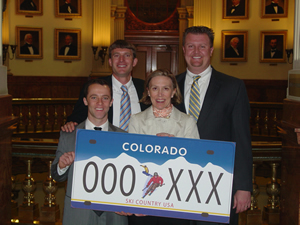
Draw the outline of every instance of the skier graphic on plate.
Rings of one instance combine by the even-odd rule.
[[[143,190],[143,198],[145,198],[149,193],[149,197],[155,191],[157,187],[161,187],[163,184],[163,178],[159,176],[157,172],[155,172],[153,176],[150,173],[149,175],[149,170],[147,166],[141,166],[146,170],[142,172],[144,173],[148,178],[146,182],[146,185],[144,189]]]

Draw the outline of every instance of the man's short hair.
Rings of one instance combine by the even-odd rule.
[[[278,41],[277,37],[271,37],[271,40],[270,38],[269,43],[273,40],[274,40]]]
[[[237,40],[239,43],[239,38],[238,37],[233,37],[230,41],[231,44],[234,40]]]
[[[27,33],[26,35],[25,33],[24,40],[26,41],[29,35],[30,36],[32,37],[32,34],[31,33]]]
[[[73,40],[72,36],[68,34],[66,36],[65,34],[65,39],[68,37],[70,37],[71,41]]]
[[[111,96],[111,98],[113,97],[112,88],[110,84],[106,81],[102,79],[93,79],[89,80],[86,84],[84,88],[84,98],[86,98],[88,94],[88,89],[90,85],[94,84],[98,84],[104,86],[105,86],[105,85],[109,87]]]
[[[124,48],[132,50],[133,54],[133,58],[136,58],[136,49],[134,45],[124,40],[118,39],[120,40],[117,40],[113,43],[110,45],[109,50],[109,58],[111,58],[111,54],[114,49],[119,48],[123,48],[124,50]]]
[[[214,37],[214,33],[212,29],[205,26],[194,26],[187,28],[184,33],[183,36],[183,46],[185,45],[185,41],[187,34],[191,33],[192,34],[207,34],[210,40],[210,42],[211,46],[209,47],[213,47]]]

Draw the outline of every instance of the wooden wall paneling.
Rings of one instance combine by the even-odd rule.
[[[0,114],[0,157],[1,161],[0,166],[0,199],[0,223],[6,225],[10,224],[11,216],[11,180],[12,170],[11,172],[12,164],[11,137],[13,132],[15,128],[14,125],[18,122],[18,118],[11,116],[12,102],[11,104],[12,98],[10,95],[2,95],[0,98],[0,103],[1,107]]]
[[[84,84],[88,79],[88,77],[50,77],[28,76],[8,76],[8,93],[14,97],[12,98],[78,98],[80,91]],[[286,98],[287,80],[244,80],[248,93],[249,101],[256,102],[282,102]],[[165,51],[165,45],[162,47],[150,45],[147,46],[143,45],[137,45],[138,54],[143,54],[143,56],[133,71],[133,76],[141,79],[145,79],[147,74],[149,74],[154,68],[152,62],[157,66],[162,67],[163,64],[160,60],[161,56],[155,56],[160,52],[169,53]],[[170,54],[171,69],[178,64],[174,63],[177,56],[174,49],[176,46],[171,45],[172,51]],[[159,61],[159,62],[153,60],[153,54]]]
[[[283,102],[283,101],[286,97],[287,83],[288,85],[287,80],[244,80],[247,89],[249,100],[249,101],[266,102]]]
[[[84,83],[88,81],[88,77],[60,77],[50,76],[52,77],[46,76],[8,76],[8,93],[14,97],[12,98],[40,98],[38,97],[47,98],[75,98],[79,96],[80,91]]]
[[[283,108],[283,117],[281,126],[282,130],[282,171],[281,194],[280,224],[285,225],[300,224],[300,166],[299,162],[300,158],[300,142],[297,138],[297,133],[295,132],[295,128],[300,128],[300,118],[299,114],[300,108],[300,102],[286,99],[285,98]]]
[[[145,80],[148,74],[151,73],[152,69],[152,65],[151,48],[150,46],[139,46],[139,44],[136,48],[137,50],[137,54],[138,62],[136,66],[133,70],[133,75],[135,78],[139,78]],[[139,56],[141,56],[141,60],[140,60]]]

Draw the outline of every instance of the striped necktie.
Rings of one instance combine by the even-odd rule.
[[[123,93],[121,97],[120,108],[120,128],[126,131],[128,130],[129,118],[130,120],[131,112],[130,99],[128,94],[128,90],[126,86],[122,85],[121,90],[122,88]]]
[[[191,87],[190,95],[189,106],[189,114],[193,116],[193,118],[197,121],[199,116],[200,110],[200,89],[198,84],[198,80],[199,80],[201,76],[194,76],[193,79],[193,83]]]

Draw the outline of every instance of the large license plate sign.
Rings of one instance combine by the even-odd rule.
[[[87,130],[78,130],[77,133],[72,195],[71,200],[71,207],[107,211],[126,212],[149,215],[207,221],[225,223],[229,222],[235,150],[235,143],[227,142],[167,137],[160,137],[145,135]]]

